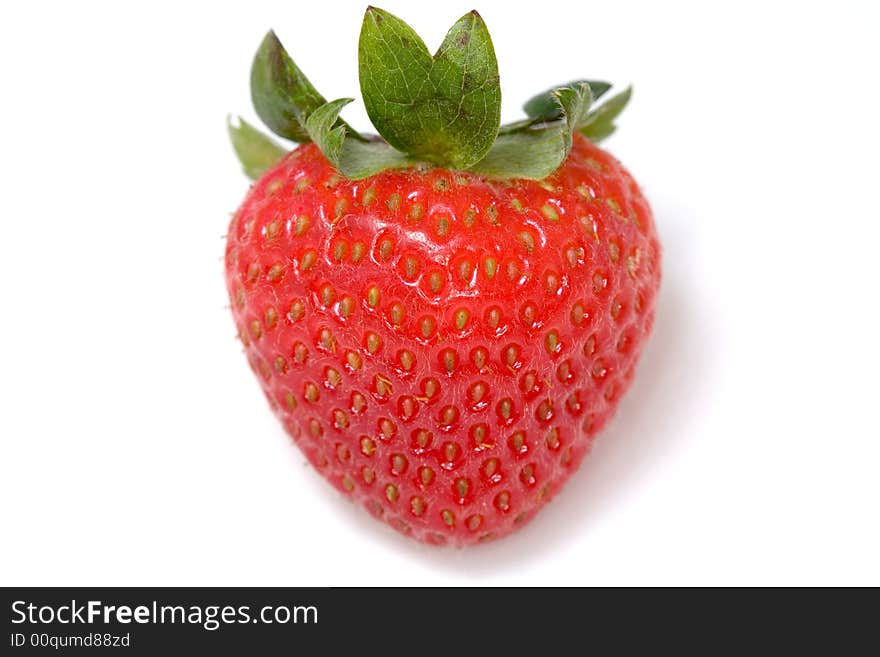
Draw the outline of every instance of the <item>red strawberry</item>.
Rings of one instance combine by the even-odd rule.
[[[248,172],[259,177],[231,222],[226,253],[226,278],[239,335],[272,407],[312,464],[335,486],[400,531],[424,542],[462,545],[511,533],[553,496],[574,471],[627,388],[652,321],[660,274],[660,251],[650,208],[628,171],[591,141],[609,134],[628,92],[588,112],[590,102],[609,87],[599,82],[572,83],[527,102],[528,120],[498,128],[497,66],[483,23],[474,12],[459,20],[433,59],[406,25],[386,12],[369,8],[361,36],[361,84],[369,114],[387,141],[363,138],[337,118],[344,102],[325,103],[270,33],[258,52],[251,77],[257,113],[281,136],[308,142],[286,155],[244,122],[231,134]],[[388,35],[407,36],[399,46],[411,60],[424,59],[417,71],[386,69]],[[407,97],[408,88],[431,87],[429,100]],[[404,113],[376,98],[408,104]]]

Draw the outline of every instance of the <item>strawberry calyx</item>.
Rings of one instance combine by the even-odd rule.
[[[487,27],[476,10],[464,15],[452,26],[437,52],[432,56],[421,39],[404,21],[378,8],[368,6],[362,25],[358,49],[360,86],[367,113],[380,136],[363,135],[339,117],[349,98],[326,101],[295,63],[272,30],[264,38],[251,65],[251,97],[258,116],[275,135],[299,143],[314,142],[333,166],[344,176],[357,181],[385,170],[417,166],[435,166],[453,170],[467,170],[490,177],[544,179],[563,163],[571,150],[574,132],[579,132],[595,142],[608,137],[615,129],[615,120],[630,99],[631,87],[594,108],[593,104],[612,87],[607,81],[579,80],[552,88],[528,100],[523,107],[528,118],[505,125],[500,124],[501,96],[497,61]],[[246,174],[255,180],[287,153],[284,148],[242,120],[228,125],[232,143]]]

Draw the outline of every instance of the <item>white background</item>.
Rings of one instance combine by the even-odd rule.
[[[506,119],[516,118],[524,98],[555,83],[583,76],[636,84],[633,100],[608,148],[628,165],[652,202],[664,246],[664,277],[655,330],[633,387],[590,457],[562,494],[521,532],[494,544],[461,551],[424,547],[399,536],[347,502],[313,472],[271,415],[234,338],[222,275],[222,234],[248,186],[226,140],[224,120],[228,111],[255,120],[247,88],[250,58],[267,28],[274,27],[300,65],[327,97],[358,96],[356,46],[364,1],[243,3],[6,3],[0,13],[0,316],[0,584],[12,585],[842,584],[880,584],[880,463],[877,257],[880,238],[877,21],[868,2],[479,2],[500,60]],[[423,3],[383,0],[385,8],[411,22],[433,50],[472,0]],[[367,123],[359,103],[345,114],[358,127]]]

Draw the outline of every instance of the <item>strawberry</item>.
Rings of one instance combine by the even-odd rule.
[[[226,279],[239,338],[272,408],[312,464],[328,481],[399,531],[426,543],[463,545],[507,535],[534,515],[575,471],[632,380],[639,354],[651,328],[660,276],[660,249],[649,205],[630,174],[595,142],[611,133],[630,91],[590,107],[610,86],[596,81],[573,82],[537,96],[524,105],[529,118],[501,127],[497,65],[485,25],[475,11],[458,20],[433,58],[408,25],[380,9],[368,8],[359,42],[361,86],[368,113],[382,137],[364,137],[338,117],[347,100],[325,102],[270,31],[257,53],[250,78],[257,113],[276,134],[302,143],[290,153],[243,121],[229,130],[246,172],[257,180],[231,221],[226,249]]]

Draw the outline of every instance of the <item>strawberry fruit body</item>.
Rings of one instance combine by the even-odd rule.
[[[593,143],[571,114],[601,137],[609,133],[616,109],[596,118],[567,102],[566,90],[601,96],[603,84],[584,82],[532,99],[532,119],[497,136],[514,135],[516,148],[532,149],[544,130],[558,130],[567,146],[547,176],[500,158],[483,169],[461,163],[477,156],[463,148],[434,162],[359,135],[337,118],[341,104],[324,115],[323,134],[316,118],[333,102],[302,109],[303,100],[288,104],[290,120],[279,134],[305,143],[286,155],[244,122],[231,134],[247,170],[258,179],[231,221],[226,249],[226,280],[239,337],[271,407],[313,466],[331,483],[399,531],[426,543],[464,545],[503,536],[517,528],[556,494],[581,461],[632,380],[638,357],[652,324],[660,274],[660,249],[650,208],[632,177],[613,157]],[[252,78],[256,108],[272,128],[274,106],[265,102],[266,79],[296,95],[296,85],[307,82],[271,34],[258,53]],[[377,148],[379,163],[354,172],[361,160],[344,153]],[[371,8],[366,19],[386,30],[399,19]],[[478,15],[464,16],[472,30]],[[407,142],[407,133],[386,142]]]

